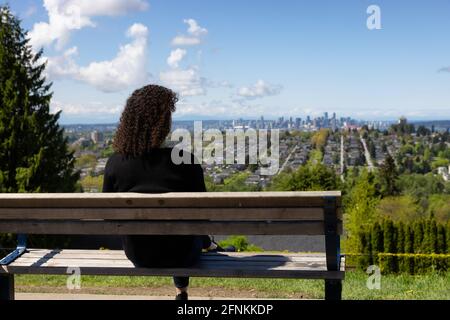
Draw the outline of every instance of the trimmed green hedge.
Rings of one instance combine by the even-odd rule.
[[[431,218],[408,223],[397,222],[387,219],[375,223],[369,227],[361,230],[358,234],[359,246],[359,252],[348,255],[348,263],[355,265],[359,268],[364,270],[370,265],[379,265],[381,269],[386,273],[394,273],[398,272],[414,274],[433,270],[442,271],[448,270],[449,265],[450,247],[450,223],[444,224],[437,223],[433,216]]]
[[[424,274],[428,272],[435,271],[444,272],[450,270],[450,254],[420,254],[398,253],[394,254],[390,253],[378,253],[376,259],[378,262],[377,264],[383,274],[399,273],[410,274]],[[367,256],[359,253],[350,253],[346,255],[346,266],[356,266],[360,269],[364,270],[371,264],[367,264]]]
[[[386,273],[398,273],[421,274],[431,271],[445,271],[449,270],[450,262],[450,254],[399,254],[381,253],[378,255],[381,272]]]

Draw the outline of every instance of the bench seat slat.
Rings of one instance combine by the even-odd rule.
[[[344,260],[342,260],[342,271],[327,271],[325,254],[314,255],[315,259],[311,260],[312,256],[299,254],[285,256],[281,254],[237,253],[203,254],[200,263],[190,268],[168,268],[161,269],[137,268],[127,259],[122,251],[114,251],[112,255],[110,251],[102,250],[93,250],[84,258],[71,258],[75,255],[80,256],[84,255],[83,250],[70,250],[66,254],[65,250],[43,250],[33,249],[26,253],[10,265],[1,267],[0,273],[25,274],[67,274],[67,267],[80,267],[82,275],[124,275],[137,276],[142,275],[177,276],[222,277],[244,277],[257,278],[261,277],[278,278],[302,278],[325,279],[344,279]],[[222,255],[224,260],[215,259]]]
[[[264,235],[324,235],[324,221],[255,221],[150,221],[126,221],[72,221],[36,220],[32,221],[26,220],[0,220],[0,233],[51,234],[107,235],[182,235],[227,234]],[[342,235],[342,222],[338,222],[338,233]]]
[[[227,262],[225,261],[235,261],[246,257],[250,261],[278,261],[301,262],[319,262],[323,261],[323,257],[319,256],[294,256],[266,255],[263,254],[255,256],[246,256],[244,255],[237,257],[225,255],[205,255],[202,259],[206,261],[210,260]],[[81,254],[66,254],[62,253],[57,255],[58,259],[83,259],[102,260],[129,260],[124,254],[116,254],[94,255],[92,254],[88,255],[80,253]],[[43,258],[43,255],[28,253],[26,257],[22,257],[16,260],[16,262],[23,261],[23,259],[38,258]]]
[[[39,249],[27,248],[27,256],[41,256],[51,253],[60,257],[75,255],[101,257],[118,256],[126,258],[126,256],[123,250],[115,250],[103,249],[99,250],[85,249]],[[227,258],[240,257],[244,257],[248,256],[251,257],[255,256],[255,253],[247,252],[239,252],[232,255],[220,252],[216,253],[210,252],[205,256],[209,258],[213,258],[217,257],[220,258],[224,257]],[[290,252],[284,253],[283,251],[283,257],[305,257],[318,258],[322,259],[324,254],[322,253],[288,253]],[[278,252],[272,253],[274,252],[267,251],[265,252],[257,253],[257,257],[274,257],[278,256]],[[98,254],[99,251],[102,254]]]
[[[239,269],[248,268],[279,269],[289,269],[320,270],[326,271],[326,265],[317,263],[284,262],[282,261],[255,261],[253,262],[244,260],[242,261],[237,260],[233,261],[207,260],[201,262],[196,266],[203,268],[235,268],[239,265]],[[42,259],[41,261],[35,260],[25,259],[16,262],[10,266],[15,267],[15,266],[34,267],[79,267],[101,267],[105,268],[114,267],[132,268],[133,264],[129,261],[125,260],[108,260],[64,259]]]

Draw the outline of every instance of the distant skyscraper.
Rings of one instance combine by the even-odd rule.
[[[324,112],[323,127],[327,128],[329,127],[329,123],[328,112]]]
[[[93,131],[91,134],[91,139],[95,145],[96,144],[97,144],[103,141],[103,134],[97,131]]]

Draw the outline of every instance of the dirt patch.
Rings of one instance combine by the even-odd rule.
[[[175,289],[171,286],[151,287],[136,287],[130,288],[108,287],[83,287],[79,290],[71,291],[63,287],[39,286],[16,286],[16,291],[24,293],[55,293],[68,294],[72,293],[81,294],[102,294],[113,295],[160,296],[174,296]],[[217,298],[234,298],[238,299],[245,298],[270,298],[293,299],[305,299],[312,298],[300,293],[294,294],[275,295],[270,293],[253,290],[243,291],[219,287],[199,288],[192,287],[189,291],[191,296],[195,296]]]

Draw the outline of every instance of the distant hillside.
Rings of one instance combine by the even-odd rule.
[[[435,128],[438,129],[443,129],[445,130],[450,128],[450,120],[436,120],[434,121],[411,121],[416,127],[422,125],[426,127],[430,128],[434,125]]]

